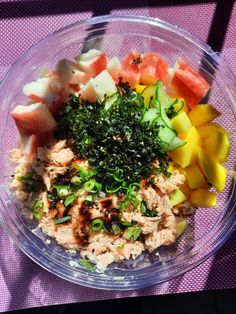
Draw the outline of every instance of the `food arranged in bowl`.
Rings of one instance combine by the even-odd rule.
[[[44,233],[53,238],[64,248],[81,252],[83,263],[93,270],[90,263],[95,264],[97,269],[104,270],[112,263],[135,258],[145,251],[152,252],[159,247],[173,244],[187,227],[186,217],[193,215],[198,207],[214,207],[217,203],[217,193],[222,192],[225,186],[227,171],[222,164],[226,162],[230,147],[228,132],[220,125],[214,121],[221,113],[210,104],[202,104],[201,100],[209,93],[210,86],[203,77],[184,60],[180,57],[171,69],[163,57],[156,53],[140,53],[132,50],[122,61],[117,57],[109,58],[103,51],[92,49],[80,55],[73,60],[61,59],[53,70],[45,70],[37,81],[26,84],[22,90],[30,100],[25,106],[17,105],[11,113],[20,132],[20,146],[12,152],[13,160],[18,163],[11,186],[20,202],[23,211],[38,221],[38,226]]]

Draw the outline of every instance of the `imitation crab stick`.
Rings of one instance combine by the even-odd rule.
[[[104,70],[106,69],[108,60],[107,61],[107,57],[105,53],[99,50],[95,49],[90,49],[88,52],[81,54],[77,57],[76,56],[76,61],[80,70],[88,74],[90,77],[94,77]]]
[[[20,144],[22,152],[30,159],[32,159],[35,155],[37,151],[38,147],[42,147],[47,144],[49,143],[52,138],[52,131],[49,131],[39,134],[25,135],[21,133],[20,134]]]
[[[63,84],[78,84],[83,83],[83,84],[87,82],[89,78],[89,75],[79,69],[79,66],[75,63],[67,59],[63,59],[59,61],[56,66],[56,71],[58,74]]]
[[[51,130],[56,126],[56,122],[52,115],[48,109],[45,104],[40,103],[36,103],[28,106],[24,106],[20,105],[16,106],[12,112],[11,113],[12,117],[13,117],[18,128],[21,133],[26,135],[37,134],[43,133]]]

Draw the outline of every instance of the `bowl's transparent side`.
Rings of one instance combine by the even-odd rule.
[[[152,22],[145,21],[141,18],[121,18],[112,17],[109,23],[104,23],[104,19],[96,20],[100,23],[88,22],[80,23],[48,37],[36,46],[16,63],[5,79],[1,87],[0,100],[1,104],[0,113],[3,120],[1,142],[0,194],[1,198],[0,214],[1,220],[7,231],[21,249],[43,267],[70,281],[93,287],[107,289],[133,289],[164,281],[174,277],[197,265],[223,243],[233,230],[234,226],[235,216],[233,209],[235,203],[234,176],[236,135],[235,130],[235,96],[232,91],[234,80],[223,61],[205,46],[201,46],[198,41],[194,42],[192,37],[187,38],[186,33],[159,21],[149,20]],[[72,255],[64,250],[53,241],[47,245],[45,236],[36,228],[35,221],[30,221],[20,211],[16,200],[9,186],[14,167],[10,160],[10,152],[18,144],[18,133],[9,112],[18,104],[22,104],[27,101],[22,92],[22,87],[25,83],[36,79],[43,68],[53,69],[57,61],[63,58],[73,59],[77,54],[81,53],[85,46],[104,50],[110,57],[117,56],[121,58],[133,49],[142,52],[154,51],[160,53],[172,65],[178,56],[182,56],[190,62],[194,67],[199,69],[208,81],[212,80],[213,87],[209,96],[209,102],[223,114],[218,118],[218,122],[230,131],[231,149],[228,161],[225,166],[228,170],[227,185],[225,191],[218,196],[217,207],[208,209],[198,209],[196,214],[189,219],[189,228],[173,246],[163,247],[153,254],[143,254],[139,259],[112,266],[103,274],[96,272],[91,274],[79,261],[79,254]]]

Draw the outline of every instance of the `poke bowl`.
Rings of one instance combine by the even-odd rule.
[[[136,16],[113,15],[92,18],[66,27],[46,37],[17,60],[0,84],[1,147],[0,166],[0,220],[5,230],[19,248],[40,266],[62,278],[78,284],[99,289],[124,290],[142,288],[170,280],[196,267],[219,249],[235,230],[235,169],[236,80],[223,59],[208,46],[187,32],[161,20]]]

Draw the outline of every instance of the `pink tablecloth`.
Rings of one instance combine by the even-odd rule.
[[[232,10],[230,18],[224,15],[220,7],[216,8],[216,2],[210,1],[206,4],[198,4],[180,5],[180,1],[160,1],[160,6],[154,6],[152,1],[108,1],[92,1],[77,1],[73,0],[63,1],[26,0],[24,1],[0,0],[0,80],[15,59],[33,44],[49,33],[73,22],[95,15],[120,13],[144,15],[160,18],[184,28],[205,41],[210,37],[210,41],[214,44],[214,36],[209,36],[210,29],[214,30],[215,21],[212,17],[222,13],[221,22],[229,25],[226,35],[217,32],[215,35],[216,39],[215,43],[217,48],[223,47],[223,53],[236,74],[236,38],[235,34],[236,18],[236,2],[233,9],[227,4],[229,12]],[[236,274],[235,270],[236,260],[236,234],[231,238],[220,251],[198,267],[182,276],[168,282],[145,289],[126,292],[104,291],[86,288],[64,281],[42,269],[16,248],[0,225],[0,312],[24,308],[57,304],[98,300],[106,299],[196,291],[213,289],[236,288]],[[171,5],[171,3],[178,3],[178,5]]]

